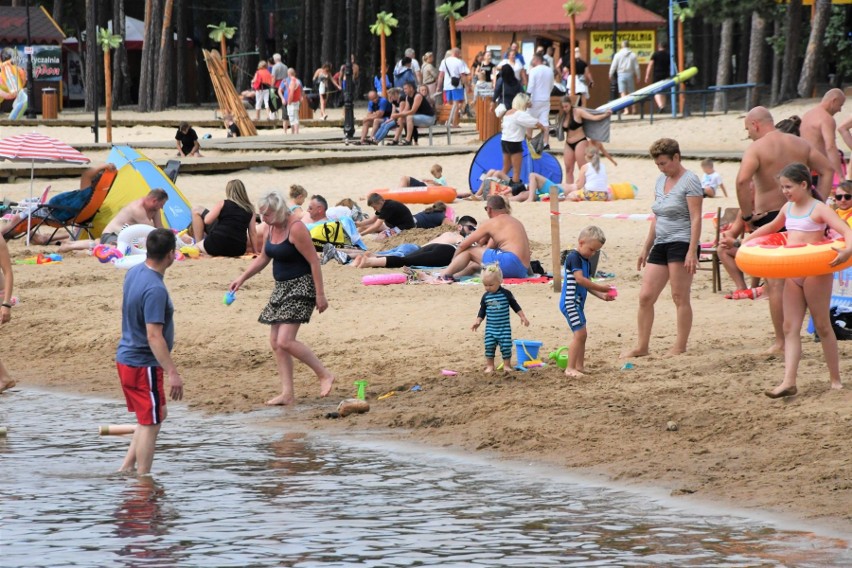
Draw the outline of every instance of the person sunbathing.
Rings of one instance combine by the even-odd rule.
[[[448,231],[443,233],[415,251],[402,256],[368,253],[363,253],[356,256],[352,264],[359,268],[397,268],[409,266],[443,267],[449,265],[452,260],[458,245],[477,228],[477,222],[472,216],[464,216],[459,219],[456,231]]]

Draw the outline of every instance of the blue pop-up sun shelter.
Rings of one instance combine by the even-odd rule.
[[[472,191],[478,191],[482,182],[480,177],[488,171],[494,169],[500,170],[503,166],[501,143],[501,134],[499,133],[486,140],[477,152],[471,164],[469,175],[469,186]],[[542,153],[540,159],[533,159],[528,150],[527,143],[523,142],[523,154],[520,178],[523,183],[528,184],[530,171],[537,173],[557,184],[562,182],[563,177],[561,164],[554,156],[548,153]]]
[[[143,197],[153,189],[163,189],[169,197],[162,211],[163,226],[181,231],[190,225],[192,217],[190,203],[161,168],[144,155],[128,146],[118,145],[112,148],[107,160],[116,166],[118,173],[111,190],[93,221],[95,236],[99,236],[103,229],[122,207],[136,199]]]

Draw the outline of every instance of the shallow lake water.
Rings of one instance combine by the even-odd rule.
[[[153,478],[137,479],[113,473],[126,452],[129,437],[99,437],[97,425],[133,421],[121,402],[80,398],[37,390],[17,389],[0,397],[0,425],[9,427],[8,437],[0,440],[0,566],[218,566],[478,566],[802,566],[852,566],[847,540],[802,530],[783,530],[771,521],[671,505],[639,494],[580,483],[566,476],[423,448],[401,451],[395,445],[298,434],[256,425],[281,413],[278,409],[243,415],[204,417],[174,405],[160,437]]]

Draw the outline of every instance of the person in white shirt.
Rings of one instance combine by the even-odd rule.
[[[502,130],[501,145],[503,157],[503,167],[502,172],[507,175],[512,170],[510,186],[514,196],[527,189],[520,180],[523,152],[522,142],[526,136],[528,129],[537,128],[546,133],[548,129],[547,125],[541,123],[537,118],[529,114],[527,110],[530,106],[530,96],[524,93],[519,93],[513,100],[511,109],[502,116]]]
[[[549,66],[544,63],[544,59],[542,53],[536,53],[532,58],[527,88],[527,92],[530,96],[531,104],[529,114],[536,118],[538,122],[547,125],[549,124],[550,98],[554,83],[553,71]],[[543,139],[545,149],[549,149],[549,128],[544,130]]]
[[[459,58],[461,51],[459,48],[454,48],[448,52],[448,55],[439,66],[438,84],[440,89],[446,94],[446,101],[450,104],[455,105],[454,121],[452,126],[457,127],[459,124],[462,106],[465,100],[465,84],[469,81],[470,70],[465,62]]]
[[[624,40],[620,51],[614,57],[610,69],[609,74],[611,78],[617,78],[619,93],[623,97],[635,91],[635,86],[640,80],[640,71],[637,57],[635,53],[630,50],[628,41]],[[630,114],[629,106],[623,113]]]
[[[508,56],[498,63],[495,69],[498,69],[507,64],[512,68],[518,81],[523,85],[527,85],[527,75],[525,69],[525,65],[519,54],[514,50],[510,49],[507,55]]]
[[[416,58],[416,51],[412,48],[407,48],[403,54],[411,59],[411,69],[415,74],[418,85],[422,84],[423,80],[420,65]],[[392,74],[396,75],[402,72],[403,64],[402,63],[402,58],[396,65]]]

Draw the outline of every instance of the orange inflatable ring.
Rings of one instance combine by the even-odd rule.
[[[391,199],[402,203],[413,204],[431,204],[440,201],[447,203],[452,203],[456,198],[457,193],[454,188],[443,186],[427,186],[423,187],[415,187],[391,189],[377,189],[373,191],[379,194],[385,199]]]
[[[845,248],[845,239],[826,239],[817,243],[787,245],[787,233],[775,233],[750,240],[740,247],[736,255],[736,264],[743,272],[752,276],[770,278],[794,278],[830,274],[852,266],[852,258],[840,265],[834,266],[828,264],[836,258],[837,252],[832,247]]]

